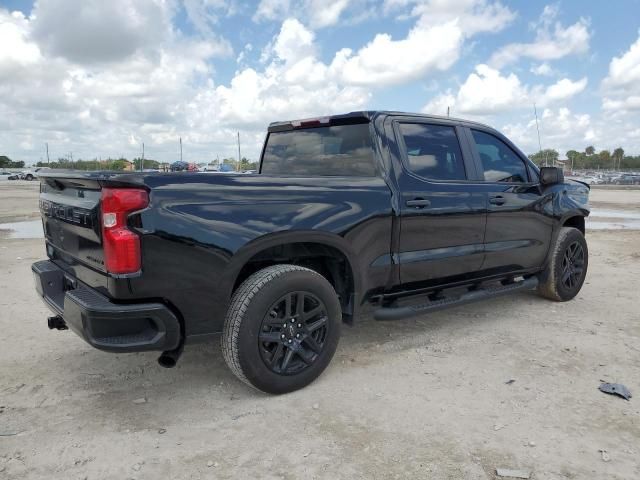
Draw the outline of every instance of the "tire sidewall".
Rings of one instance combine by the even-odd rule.
[[[585,280],[588,269],[588,249],[585,237],[580,231],[574,228],[570,228],[566,235],[561,238],[557,245],[557,250],[555,256],[554,272],[553,272],[556,291],[562,301],[566,301],[575,297],[581,289]],[[566,287],[562,281],[562,262],[565,252],[569,245],[577,241],[582,246],[584,253],[584,271],[582,277],[577,284],[572,288]]]
[[[268,393],[284,393],[299,389],[307,385],[320,375],[330,362],[336,350],[340,336],[341,310],[337,296],[332,286],[320,275],[312,271],[296,270],[279,275],[263,286],[255,295],[248,305],[239,328],[238,341],[238,354],[240,366],[247,380],[257,388]],[[326,306],[328,317],[328,330],[323,350],[313,364],[296,375],[280,375],[270,370],[261,357],[258,338],[264,317],[274,302],[289,292],[310,292],[317,296]]]

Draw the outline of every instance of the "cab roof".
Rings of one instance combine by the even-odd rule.
[[[411,112],[380,110],[368,110],[366,111],[355,111],[347,113],[330,115],[301,119],[273,122],[269,124],[268,131],[271,132],[290,130],[297,128],[306,128],[318,126],[341,125],[363,123],[367,123],[379,116],[394,116],[413,117],[421,119],[444,121],[470,126],[479,126],[493,130],[490,126],[477,122],[458,118]]]

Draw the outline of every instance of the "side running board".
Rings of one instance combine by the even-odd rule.
[[[538,277],[529,277],[529,278],[516,282],[504,285],[499,285],[471,290],[459,296],[430,301],[421,304],[395,307],[386,307],[380,308],[374,311],[373,315],[376,320],[396,320],[403,319],[451,307],[458,306],[523,290],[528,290],[536,288],[538,284]]]

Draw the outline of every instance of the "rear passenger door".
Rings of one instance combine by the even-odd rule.
[[[528,166],[528,162],[523,155],[504,138],[493,131],[480,128],[468,128],[467,132],[476,163],[488,195],[488,206],[487,225],[485,237],[485,259],[482,269],[494,273],[505,273],[515,271],[535,269],[543,264],[551,240],[553,221],[552,195],[542,191],[535,171]]]
[[[478,185],[476,169],[467,143],[463,141],[464,131],[453,122],[424,121],[410,117],[404,118],[400,117],[392,121],[397,142],[399,166],[395,168],[398,187],[401,193],[400,204],[400,232],[398,258],[400,266],[400,279],[402,284],[439,283],[458,280],[479,270],[483,260],[483,241],[486,218],[486,194]]]

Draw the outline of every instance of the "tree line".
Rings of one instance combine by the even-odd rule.
[[[568,169],[599,169],[618,170],[627,169],[640,170],[640,155],[634,156],[626,155],[623,148],[619,147],[612,151],[606,150],[596,151],[595,147],[591,145],[585,148],[584,151],[570,150],[565,153],[567,160],[565,167]],[[554,165],[559,158],[560,155],[558,151],[553,149],[545,149],[529,156],[530,159],[539,166],[550,165]]]
[[[68,158],[59,158],[55,161],[49,162],[45,162],[41,161],[36,164],[37,167],[48,167],[54,169],[100,170],[108,170],[121,171],[131,167],[132,163],[134,169],[139,170],[142,158],[135,158],[131,161],[123,157],[114,159],[110,158],[98,160],[99,159],[87,160],[71,160]],[[160,168],[160,162],[150,159],[144,159],[143,169],[156,169]]]
[[[140,170],[142,158],[135,158],[131,161],[123,157],[115,159],[110,158],[101,160],[96,159],[90,160],[71,160],[68,158],[60,158],[56,161],[46,162],[39,161],[36,165],[38,167],[46,167],[54,169],[100,170],[106,170],[121,171],[130,168],[133,163],[133,170]],[[244,171],[248,170],[257,169],[258,162],[252,161],[244,157],[240,161],[240,170]],[[164,165],[155,160],[149,159],[144,159],[142,169],[160,169]],[[233,171],[238,170],[238,161],[233,158],[225,158],[219,163],[223,165],[229,165]],[[165,163],[165,167],[171,164]],[[217,160],[214,164],[218,164]]]
[[[0,155],[0,168],[24,168],[25,164],[24,161],[13,161],[8,157],[4,155]]]

